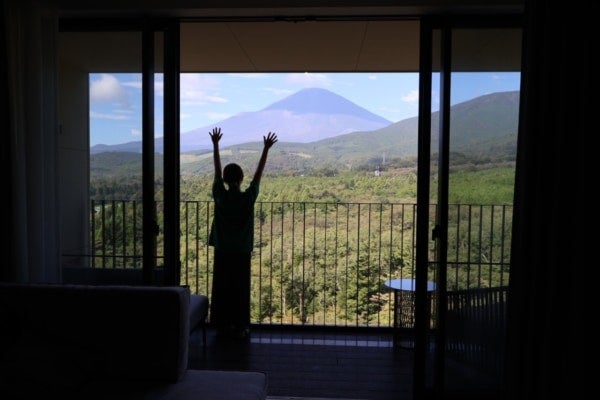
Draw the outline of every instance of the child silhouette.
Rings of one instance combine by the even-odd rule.
[[[246,190],[242,192],[241,187],[244,176],[242,168],[234,163],[228,164],[222,171],[219,149],[219,142],[222,137],[221,128],[214,128],[209,134],[212,140],[215,175],[212,187],[212,194],[215,204],[214,215],[208,244],[214,247],[214,258],[210,321],[217,330],[218,336],[245,338],[249,337],[250,311],[250,279],[251,253],[253,249],[254,217],[254,207],[259,191],[259,186],[269,150],[278,139],[275,133],[270,132],[263,138],[264,146],[253,178]]]

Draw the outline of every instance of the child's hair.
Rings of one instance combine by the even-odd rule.
[[[238,165],[234,163],[229,163],[231,164],[226,165],[223,171],[223,178],[224,182],[228,184],[232,183],[236,183],[242,182],[244,176],[242,168]]]

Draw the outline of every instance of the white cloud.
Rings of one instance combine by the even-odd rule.
[[[406,94],[401,97],[402,102],[406,104],[402,105],[399,105],[396,107],[383,106],[378,108],[378,112],[387,115],[388,120],[397,121],[400,119],[408,118],[416,115],[419,98],[419,94],[418,90],[411,90]]]
[[[142,90],[142,82],[141,80],[139,81],[135,81],[121,82],[121,85],[124,86]]]
[[[209,119],[213,121],[218,120],[222,120],[230,117],[231,115],[232,114],[224,113],[209,112],[204,115]]]
[[[154,87],[155,95],[160,97],[164,97],[164,76],[161,74],[156,74],[155,77],[154,83]]]
[[[95,112],[94,111],[90,111],[90,118],[97,119],[119,120],[128,120],[130,116],[126,115],[123,115],[119,113],[112,114]]]
[[[200,74],[181,74],[180,79],[180,91],[181,105],[204,105],[212,103],[225,103],[229,101],[220,95],[218,91],[220,84],[219,80],[214,77]]]
[[[130,131],[131,135],[135,137],[141,137],[142,135],[142,131],[138,129],[132,128]]]
[[[418,90],[411,90],[409,93],[401,97],[402,101],[406,102],[407,103],[418,103],[419,98],[419,94]]]
[[[155,74],[154,85],[154,90],[156,96],[164,97],[164,82],[162,74]],[[128,87],[140,90],[142,90],[143,83],[140,78],[140,80],[131,81],[127,81],[121,82],[122,86]]]
[[[134,114],[134,111],[130,109],[117,109],[113,111],[118,114],[126,114],[130,115]]]
[[[292,94],[295,91],[288,89],[277,88],[267,87],[269,88],[264,88],[261,90],[278,96],[283,96]]]
[[[128,92],[125,90],[116,77],[110,74],[100,74],[100,79],[92,81],[90,85],[90,99],[92,104],[99,102],[114,102],[124,107],[130,107]]]
[[[313,87],[318,86],[323,87],[327,87],[331,86],[331,82],[330,78],[325,75],[320,73],[307,73],[290,73],[286,78],[287,83],[299,84],[306,87]]]
[[[368,78],[370,80],[377,80],[377,76],[375,75],[369,75]]]
[[[229,101],[222,97],[210,95],[202,92],[189,90],[181,91],[181,99],[182,97],[181,106],[198,106],[205,105],[211,103],[226,103]]]

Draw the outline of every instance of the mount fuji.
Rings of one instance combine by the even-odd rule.
[[[339,95],[325,89],[317,88],[310,88],[301,90],[258,111],[252,112],[244,112],[220,121],[212,125],[201,127],[180,134],[180,151],[184,152],[211,148],[211,142],[208,133],[215,127],[220,127],[224,135],[220,143],[222,147],[250,142],[262,141],[262,136],[275,131],[281,140],[286,142],[307,143],[359,131],[372,131],[389,126],[392,122],[361,107]],[[98,145],[91,148],[91,153],[114,151],[130,151],[141,152],[141,141],[114,145]],[[155,143],[155,152],[162,153],[163,139],[159,137]]]

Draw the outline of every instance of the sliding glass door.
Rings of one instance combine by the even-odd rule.
[[[165,147],[171,154],[179,152],[175,140],[177,129],[164,130],[164,126],[175,127],[178,120],[177,100],[178,81],[171,78],[178,73],[178,63],[164,62],[175,50],[166,51],[166,41],[177,44],[171,28],[150,23],[133,22],[115,27],[110,21],[97,21],[93,24],[81,24],[74,21],[61,21],[59,38],[60,144],[61,249],[64,282],[91,283],[178,283],[178,268],[169,268],[174,262],[171,257],[173,244],[165,239],[178,216],[164,192],[177,193],[178,183],[174,186],[172,158],[162,153]],[[175,277],[168,273],[176,269]]]
[[[422,197],[419,201],[421,224],[420,258],[417,263],[417,280],[433,282],[435,289],[433,293],[420,290],[417,307],[422,323],[418,333],[415,375],[415,394],[436,393],[454,393],[467,395],[497,393],[501,390],[506,318],[506,301],[509,269],[510,241],[520,86],[520,29],[510,21],[488,21],[483,29],[481,19],[476,26],[448,21],[425,24],[423,29],[424,51],[430,51],[431,56],[423,58],[422,88],[427,91],[421,100],[422,111],[420,137],[420,183]]]
[[[364,80],[384,79],[376,73],[419,73],[418,145],[416,224],[404,222],[395,238],[414,233],[404,243],[416,243],[416,252],[394,256],[390,237],[390,259],[382,263],[377,251],[370,241],[369,206],[359,207],[355,218],[359,223],[346,242],[357,246],[340,250],[329,227],[354,199],[335,198],[321,209],[302,199],[303,207],[321,212],[327,219],[307,230],[306,208],[301,211],[271,204],[257,214],[256,278],[259,302],[253,308],[257,323],[308,321],[305,304],[326,323],[328,310],[338,315],[343,304],[347,309],[344,321],[358,321],[358,314],[365,315],[365,326],[381,319],[391,302],[386,303],[383,283],[389,278],[416,278],[414,365],[414,398],[447,392],[499,391],[502,380],[506,287],[508,281],[514,171],[519,94],[520,30],[513,22],[470,18],[478,24],[447,20],[397,21],[333,21],[309,24],[226,22],[198,23],[136,21],[113,27],[62,24],[60,36],[60,150],[63,265],[71,268],[137,270],[142,283],[189,284],[194,292],[210,292],[211,253],[207,239],[211,219],[210,190],[199,191],[200,200],[187,203],[180,198],[181,167],[197,173],[197,164],[212,167],[208,128],[236,114],[215,114],[216,106],[206,114],[215,119],[185,139],[200,140],[184,157],[180,134],[181,100],[207,101],[206,93],[194,92],[180,72],[196,74],[202,80],[212,73],[243,73],[247,79],[265,78],[264,73],[289,73],[291,78],[322,78],[326,71],[336,73],[368,71]],[[389,160],[395,145],[403,151],[414,148],[414,139],[401,143],[401,126],[414,127],[414,118],[401,125],[400,117],[383,122],[399,132],[375,154],[366,153],[375,144],[373,134],[368,140],[348,142],[365,152],[363,159],[352,159],[331,167],[335,158],[327,152],[319,173],[338,182],[345,173],[351,176],[362,161],[372,183],[382,176],[392,179],[392,167],[401,172],[414,165],[414,153],[399,153],[396,166]],[[330,292],[313,297],[324,300],[322,304],[306,302],[307,281],[294,281],[309,262],[331,261],[330,254],[340,253],[356,268],[341,279],[330,278],[343,269],[319,269],[314,278],[337,283]],[[282,188],[293,176],[304,182],[308,164],[325,145],[304,146],[294,143],[276,165],[272,180],[293,161],[304,167],[282,177]],[[239,158],[248,157],[250,175],[260,148],[261,135],[272,129],[272,120],[228,151]],[[314,234],[306,260],[297,255],[298,236]],[[277,267],[283,271],[288,262],[292,287],[284,288],[287,276],[273,274]],[[399,84],[391,99],[416,97],[402,94],[404,87]],[[370,280],[376,265],[389,268],[376,279]],[[367,276],[364,292],[358,291],[360,273]],[[343,133],[383,129],[350,127]],[[334,297],[355,288],[354,297]],[[280,293],[280,304],[273,303],[271,293]],[[280,92],[279,87],[266,86],[264,92]],[[221,104],[225,99],[215,94],[210,100]],[[246,106],[253,112],[257,95]],[[263,229],[271,228],[268,246]],[[294,48],[295,58],[281,52]],[[380,203],[393,203],[402,193]],[[283,144],[288,125],[280,130]],[[323,228],[322,240],[318,240],[317,227]],[[355,286],[343,287],[342,282],[357,282]],[[381,295],[378,305],[368,303]],[[295,218],[302,215],[302,226]],[[352,100],[358,103],[367,95]],[[350,216],[342,222],[349,226]]]

